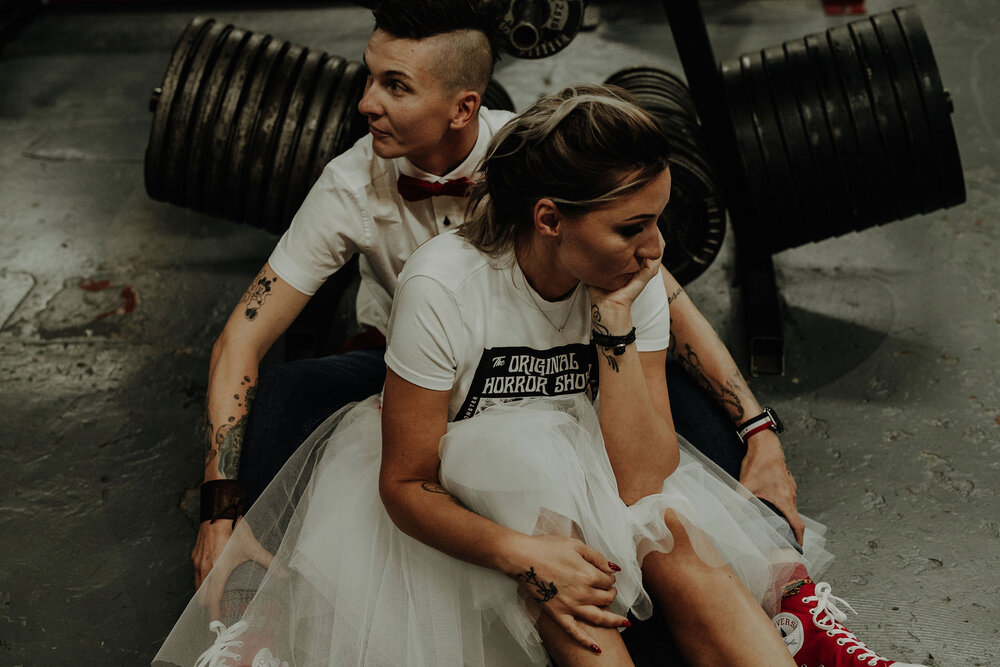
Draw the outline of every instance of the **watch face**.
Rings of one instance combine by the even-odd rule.
[[[783,424],[775,411],[771,407],[766,407],[765,411],[771,419],[774,425],[774,429],[777,433],[781,433],[785,430]]]

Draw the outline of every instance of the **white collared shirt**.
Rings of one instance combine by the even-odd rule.
[[[512,116],[511,112],[480,109],[477,143],[464,161],[448,174],[439,177],[425,172],[405,158],[383,159],[373,153],[371,134],[362,138],[350,149],[334,159],[326,166],[268,260],[271,267],[280,278],[302,293],[312,296],[326,280],[356,254],[361,254],[359,263],[361,282],[357,299],[357,318],[359,323],[386,332],[398,275],[409,256],[421,243],[463,223],[467,198],[443,196],[408,203],[398,193],[396,185],[400,173],[432,182],[472,177],[485,154],[489,140]]]

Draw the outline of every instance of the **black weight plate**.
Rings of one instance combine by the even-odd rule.
[[[920,197],[915,159],[899,110],[893,86],[877,35],[871,22],[867,19],[847,24],[863,67],[872,108],[889,161],[890,173],[901,216],[905,218],[919,213],[922,207]]]
[[[827,30],[827,42],[839,75],[841,90],[847,100],[851,118],[861,153],[861,162],[857,167],[865,171],[872,191],[871,209],[872,213],[871,223],[881,223],[901,219],[890,173],[889,157],[886,153],[873,111],[860,59],[856,51],[849,28],[845,25]]]
[[[515,57],[527,59],[538,59],[553,55],[566,47],[578,33],[582,23],[583,13],[583,0],[536,0],[537,4],[549,5],[547,15],[543,24],[534,26],[538,34],[538,43],[529,48],[523,49],[516,46],[509,39],[504,46],[506,51]],[[515,3],[510,3],[511,9],[503,20],[503,31],[509,35],[514,24],[513,9],[525,3]]]
[[[787,236],[775,240],[776,244],[788,248],[823,239],[829,236],[830,220],[825,188],[820,178],[802,123],[783,47],[769,47],[762,51],[765,75],[778,122],[786,157],[804,214],[797,224],[787,230]]]
[[[669,105],[695,118],[697,117],[693,102],[687,89],[681,87],[664,77],[663,79],[623,80],[612,84],[625,89],[635,97],[650,97],[658,99],[661,103]]]
[[[670,126],[673,132],[679,132],[686,136],[695,135],[700,133],[700,128],[689,115],[678,110],[665,107],[658,102],[650,102],[643,99],[639,99],[638,104],[662,123]]]
[[[748,233],[769,233],[771,226],[771,220],[775,214],[773,206],[774,197],[767,177],[763,154],[760,149],[759,140],[752,116],[749,99],[739,60],[726,60],[719,65],[723,80],[727,110],[736,140],[743,169],[741,182],[737,183],[737,190],[747,194],[744,198],[746,209],[741,209],[733,219],[734,225]],[[731,210],[740,203],[739,193],[729,196]]]
[[[358,106],[365,89],[367,78],[367,69],[359,62],[357,68],[353,73],[349,99],[342,118],[344,133],[339,138],[335,148],[337,156],[355,144],[360,138],[368,134],[368,119],[358,110]]]
[[[689,115],[693,118],[697,118],[697,114],[692,100],[686,90],[682,90],[670,85],[666,82],[654,83],[641,83],[631,84],[627,89],[634,94],[653,95],[668,104],[678,109],[683,113]]]
[[[804,40],[785,41],[783,47],[787,68],[788,84],[794,94],[798,113],[809,149],[817,183],[823,195],[812,205],[826,207],[828,212],[826,236],[836,236],[854,228],[852,220],[854,214],[849,201],[850,197],[826,119],[823,106],[816,83],[817,74],[814,70]]]
[[[663,109],[666,111],[678,114],[691,119],[692,124],[697,124],[696,115],[690,105],[686,104],[684,100],[678,99],[671,94],[661,91],[639,88],[634,89],[627,89],[634,97],[645,102]]]
[[[249,86],[241,102],[230,146],[230,162],[226,174],[224,204],[225,218],[235,222],[244,222],[245,216],[247,193],[246,189],[247,175],[250,168],[249,154],[256,135],[256,130],[262,111],[262,104],[273,70],[286,51],[288,43],[272,39],[262,47],[261,53],[252,70],[248,73]]]
[[[327,114],[346,63],[345,59],[335,56],[327,56],[319,66],[319,76],[316,83],[316,89],[304,118],[302,132],[292,161],[293,165],[289,179],[288,192],[284,217],[289,223],[304,200],[315,179],[313,175],[313,166],[320,137],[326,126]]]
[[[168,201],[180,206],[187,205],[184,193],[185,180],[190,133],[193,129],[193,119],[197,117],[198,106],[203,96],[203,82],[218,54],[221,44],[220,38],[228,31],[225,25],[214,22],[203,34],[201,41],[190,57],[188,73],[180,94],[175,100],[164,144],[164,157],[163,176],[166,183]]]
[[[226,87],[221,99],[219,111],[212,129],[210,149],[208,153],[204,179],[205,183],[204,211],[212,215],[224,216],[226,193],[229,183],[233,146],[240,114],[244,109],[244,102],[253,84],[256,65],[271,38],[267,35],[249,32],[232,66],[232,72],[227,78]]]
[[[207,186],[206,173],[207,161],[212,149],[212,137],[229,79],[247,38],[247,32],[229,25],[225,34],[220,37],[221,46],[218,55],[202,85],[201,99],[197,106],[197,113],[193,120],[194,125],[189,134],[188,163],[183,177],[186,182],[184,190],[186,205],[195,210],[203,211]]]
[[[650,72],[659,71],[655,68],[647,66],[635,66],[633,67],[624,68],[613,73],[606,78],[604,83],[616,85],[620,85],[620,81],[626,80],[638,76],[642,76]]]
[[[670,201],[657,223],[666,243],[663,256],[663,264],[681,284],[687,284],[703,273],[719,253],[725,234],[725,215],[715,191],[711,189],[698,177],[688,172],[677,163],[671,165],[672,180]]]
[[[842,219],[837,227],[838,233],[846,233],[858,228],[868,226],[877,220],[878,214],[876,203],[882,201],[874,190],[866,172],[855,128],[851,119],[849,105],[841,87],[834,60],[825,35],[821,33],[805,36],[804,41],[809,68],[799,72],[799,90],[810,92],[815,91],[815,96],[821,115],[827,126],[839,166],[839,171],[846,185],[845,190],[851,212],[850,218]]]
[[[162,177],[164,165],[164,146],[176,95],[179,95],[189,68],[189,61],[192,50],[196,48],[206,30],[213,24],[215,20],[197,17],[192,20],[179,37],[166,71],[155,111],[144,159],[144,177],[147,193],[151,198],[162,201],[166,200],[166,185]]]
[[[641,66],[622,69],[606,78],[605,83],[627,87],[622,83],[655,83],[673,87],[679,86],[686,89],[686,85],[680,77],[666,70],[648,66]]]
[[[345,111],[350,100],[352,82],[358,66],[355,61],[348,61],[344,65],[339,76],[334,84],[321,131],[319,135],[313,161],[310,172],[310,182],[314,182],[319,176],[326,164],[336,156],[336,150],[340,135],[344,132],[343,123],[346,116]]]
[[[879,38],[896,94],[900,114],[904,122],[913,154],[918,186],[921,197],[921,213],[928,213],[943,207],[943,198],[941,192],[941,174],[923,107],[922,101],[905,39],[893,13],[881,13],[870,17]]]
[[[273,157],[273,163],[265,178],[266,194],[263,205],[262,227],[273,233],[280,233],[286,228],[289,221],[284,218],[284,214],[290,179],[294,170],[293,157],[305,123],[305,113],[312,100],[319,71],[319,66],[326,54],[318,49],[307,50],[284,113]]]
[[[674,118],[677,122],[692,126],[696,126],[695,120],[691,117],[689,112],[671,100],[659,94],[639,93],[632,92],[632,96],[635,100],[637,104],[652,113],[666,117]]]
[[[753,118],[759,138],[773,202],[771,206],[776,215],[769,221],[770,228],[769,241],[771,248],[775,250],[787,247],[785,241],[807,218],[798,193],[795,187],[774,107],[770,98],[761,53],[743,54],[740,59],[749,95]]]
[[[305,48],[287,42],[285,49],[272,71],[266,91],[261,103],[261,111],[248,155],[245,218],[247,223],[255,227],[264,227],[264,200],[267,189],[266,182],[274,176],[275,163],[274,158],[286,110],[305,55]]]
[[[958,146],[951,120],[951,103],[944,89],[929,40],[924,30],[917,8],[910,6],[893,11],[904,34],[921,92],[925,110],[942,175],[942,191],[945,206],[953,206],[966,201],[966,189]]]
[[[666,73],[662,84],[668,88],[670,96],[674,101],[685,109],[693,118],[698,119],[697,111],[689,89],[685,83],[677,77],[669,73]]]
[[[329,109],[324,130],[321,135],[313,165],[313,182],[317,178],[326,164],[341,152],[349,134],[349,126],[355,112],[359,96],[356,90],[359,76],[366,78],[366,70],[359,62],[351,61],[346,64],[337,85]]]
[[[673,115],[665,116],[654,112],[652,114],[667,137],[672,151],[688,150],[694,154],[704,153],[704,138],[699,128]]]
[[[488,109],[515,111],[514,103],[507,92],[499,82],[491,78],[482,96],[481,105]]]

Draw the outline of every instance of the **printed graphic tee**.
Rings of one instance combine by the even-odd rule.
[[[470,418],[492,405],[524,398],[584,393],[593,401],[598,391],[597,351],[590,342],[591,322],[589,294],[583,284],[561,302],[548,302],[532,290],[512,255],[502,260],[490,259],[455,233],[446,233],[423,244],[415,251],[401,272],[390,318],[386,363],[398,376],[422,388],[450,392],[449,421]],[[664,350],[669,343],[669,313],[663,281],[654,277],[633,304],[632,315],[639,351]]]

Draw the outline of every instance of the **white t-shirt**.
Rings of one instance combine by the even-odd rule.
[[[531,288],[513,257],[502,263],[491,259],[454,232],[435,237],[415,251],[401,273],[389,325],[386,364],[400,377],[423,388],[441,391],[452,390],[448,420],[467,419],[493,404],[525,397],[586,393],[593,400],[598,390],[597,354],[591,339],[590,298],[582,283],[565,301],[548,303]],[[663,281],[654,277],[631,306],[639,351],[665,350],[669,342],[669,308]]]
[[[480,109],[477,143],[465,160],[449,174],[437,176],[424,172],[404,158],[383,159],[373,153],[371,134],[362,138],[350,149],[334,159],[325,167],[268,260],[271,267],[280,278],[304,294],[311,295],[355,254],[360,253],[361,283],[357,299],[357,317],[360,324],[386,331],[396,280],[406,260],[418,245],[444,231],[455,228],[463,222],[467,198],[443,196],[408,203],[398,193],[396,185],[400,173],[434,182],[472,176],[485,154],[490,137],[514,115],[507,111]]]

